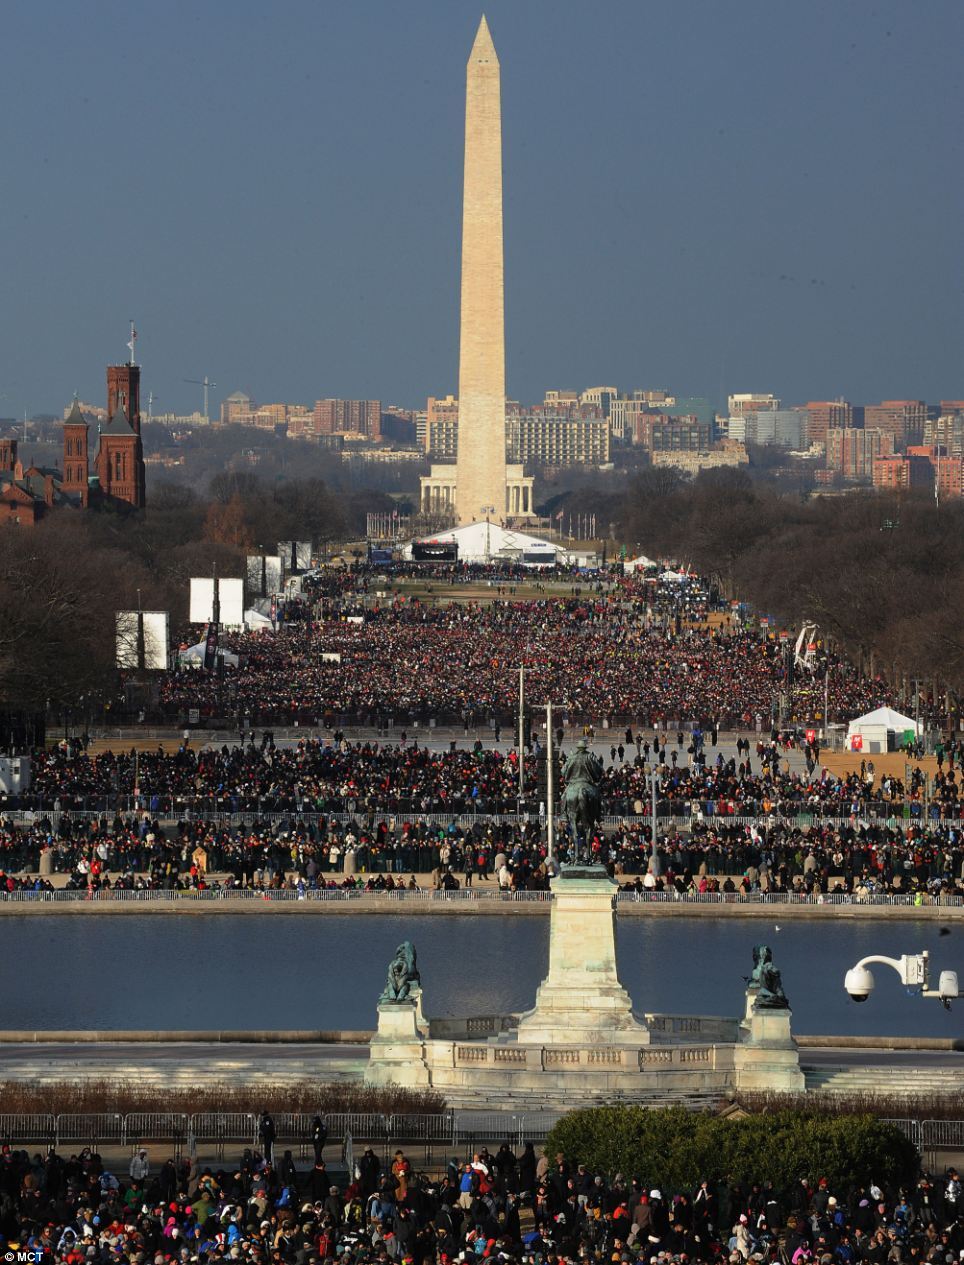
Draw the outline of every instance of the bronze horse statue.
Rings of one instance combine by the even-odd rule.
[[[603,774],[602,762],[589,749],[585,739],[580,739],[575,750],[566,760],[562,771],[565,787],[560,800],[560,806],[572,831],[576,844],[577,860],[580,840],[585,841],[600,820],[602,808],[600,786]]]

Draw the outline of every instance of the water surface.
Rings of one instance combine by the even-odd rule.
[[[366,915],[64,916],[46,915],[0,917],[0,1027],[10,1029],[314,1029],[374,1027],[376,1003],[392,953],[404,938],[417,946],[426,1013],[441,1016],[501,1013],[529,1007],[548,966],[548,917],[456,914],[443,916]],[[621,917],[617,937],[620,975],[638,1011],[733,1015],[743,1013],[743,977],[750,973],[754,943],[770,943],[792,1005],[794,1030],[800,1033],[961,1036],[964,1001],[949,1014],[935,1002],[906,996],[893,971],[875,967],[877,987],[871,1001],[859,1006],[849,1000],[841,987],[845,970],[866,953],[896,955],[930,949],[934,968],[964,970],[959,947],[963,932],[940,938],[935,922],[788,920],[780,924],[725,916]]]

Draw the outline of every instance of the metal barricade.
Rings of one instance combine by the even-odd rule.
[[[66,1143],[80,1144],[96,1148],[104,1143],[118,1143],[123,1145],[126,1140],[125,1127],[125,1117],[120,1114],[60,1114],[55,1119],[55,1144],[58,1149]]]
[[[169,1144],[173,1149],[175,1159],[179,1158],[188,1136],[189,1118],[185,1113],[129,1113],[125,1118],[125,1135],[128,1146],[133,1150],[145,1143],[152,1142]]]
[[[276,1150],[281,1150],[297,1148],[298,1158],[302,1159],[306,1158],[311,1140],[314,1114],[306,1113],[285,1113],[274,1114],[273,1118],[276,1130]]]
[[[16,1147],[28,1144],[49,1147],[55,1145],[56,1135],[56,1121],[54,1115],[40,1114],[0,1114],[0,1142]]]
[[[257,1140],[257,1117],[252,1113],[198,1113],[189,1119],[189,1130],[195,1144],[214,1144],[218,1158],[223,1158],[226,1144],[230,1143],[243,1147],[255,1147]]]

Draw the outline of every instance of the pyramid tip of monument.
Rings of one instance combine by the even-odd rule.
[[[498,62],[491,34],[485,14],[483,12],[477,31],[470,55],[470,61],[479,61]]]

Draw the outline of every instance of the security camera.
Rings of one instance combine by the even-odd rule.
[[[845,976],[844,985],[846,991],[854,1002],[859,1003],[866,1002],[874,988],[874,976],[866,966],[857,966],[848,970]]]
[[[956,971],[941,971],[938,989],[941,1003],[947,1011],[951,1009],[951,999],[956,999],[959,995],[958,977]]]

